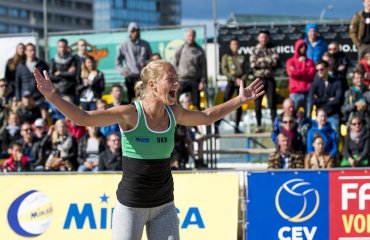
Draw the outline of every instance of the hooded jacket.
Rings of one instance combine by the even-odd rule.
[[[321,60],[322,56],[328,49],[328,47],[326,41],[321,38],[318,37],[316,41],[317,43],[315,46],[311,45],[311,44],[308,39],[309,38],[305,38],[308,48],[307,49],[307,57],[312,60],[313,60],[315,64],[320,60]],[[309,30],[313,28],[314,29],[318,32],[318,28],[316,24],[308,24],[305,31],[306,31],[306,35],[308,35]]]
[[[338,147],[336,133],[333,129],[329,122],[327,122],[323,128],[319,129],[317,121],[313,121],[311,129],[309,129],[307,139],[307,153],[311,153],[314,152],[313,144],[314,138],[314,134],[317,133],[324,139],[324,152],[328,153],[334,157],[335,158],[337,153]]]
[[[289,77],[289,87],[290,93],[308,93],[310,86],[315,74],[315,65],[313,61],[305,56],[305,61],[299,61],[300,56],[299,53],[299,48],[303,45],[307,45],[303,38],[296,41],[294,48],[294,53],[293,57],[289,58],[286,64],[286,71]]]

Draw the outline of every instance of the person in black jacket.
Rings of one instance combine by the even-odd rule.
[[[75,58],[72,53],[68,51],[68,42],[64,39],[60,39],[57,44],[58,52],[52,60],[50,68],[51,80],[56,88],[62,96],[69,96],[76,103],[77,87],[77,78],[76,80],[77,63]]]
[[[36,57],[36,49],[34,44],[28,43],[25,50],[26,59],[17,65],[15,81],[16,99],[20,102],[23,92],[27,91],[31,92],[33,99],[36,101],[40,101],[43,97],[36,87],[36,83],[35,79],[33,75],[33,69],[36,68],[41,72],[49,69],[48,65],[43,61],[37,58]]]
[[[345,53],[340,50],[340,47],[338,42],[331,42],[328,46],[328,51],[332,56],[334,60],[333,68],[335,76],[342,82],[342,87],[344,92],[345,91],[349,88],[347,80],[347,72],[350,65],[350,62]]]
[[[329,76],[328,72],[330,67],[326,61],[320,60],[316,65],[317,75],[317,79],[311,84],[309,94],[309,102],[311,105],[309,111],[310,115],[313,107],[311,106],[316,105],[316,109],[323,108],[327,114],[328,118],[328,123],[329,121],[333,128],[337,133],[339,132],[340,120],[341,106],[343,95],[342,86],[340,81]]]
[[[13,57],[9,59],[8,60],[6,64],[5,73],[5,78],[7,81],[9,85],[9,95],[11,98],[15,96],[15,82],[17,65],[25,59],[25,55],[24,50],[25,52],[25,46],[23,43],[19,43],[16,48],[16,51]]]
[[[84,61],[84,65],[81,65],[80,77],[82,81],[78,88],[80,99],[79,99],[82,109],[86,111],[92,110],[96,110],[96,103],[98,99],[100,99],[104,90],[105,86],[104,74],[97,69],[96,62],[91,56],[87,56]]]
[[[101,171],[118,171],[122,170],[122,154],[121,147],[120,143],[121,143],[120,135],[115,132],[113,132],[108,135],[106,142],[107,146],[106,150],[102,152],[99,156],[99,161],[98,170]]]

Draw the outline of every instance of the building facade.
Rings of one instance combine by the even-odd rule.
[[[181,0],[94,0],[94,30],[105,30],[122,28],[126,28],[130,22],[137,22],[142,27],[164,26],[175,25],[179,25],[181,21]]]

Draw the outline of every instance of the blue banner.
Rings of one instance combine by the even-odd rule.
[[[287,240],[325,240],[329,239],[329,206],[328,208],[329,200],[329,176],[328,172],[249,172],[247,176],[247,224],[246,235],[248,240],[272,239]]]

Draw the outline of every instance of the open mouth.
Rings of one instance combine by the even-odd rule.
[[[171,90],[169,93],[169,95],[171,98],[175,98],[176,96],[176,91],[175,90]]]

